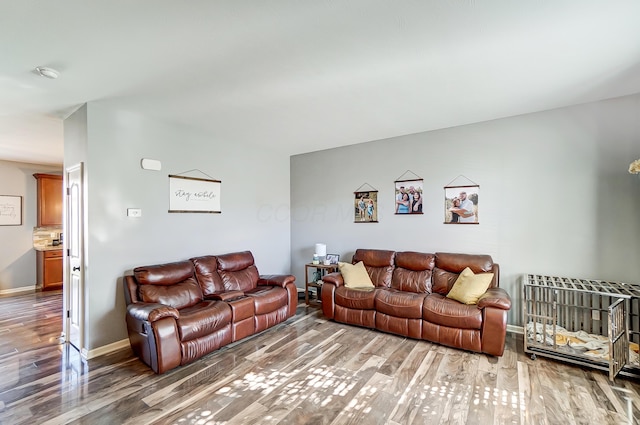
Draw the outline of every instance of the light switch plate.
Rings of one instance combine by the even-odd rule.
[[[142,210],[139,208],[128,208],[127,211],[127,216],[130,217],[141,217],[142,215]]]

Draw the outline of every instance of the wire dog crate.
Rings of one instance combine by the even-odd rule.
[[[619,373],[634,377],[640,377],[640,364],[638,350],[640,339],[640,285],[626,283],[526,274],[524,278],[523,293],[524,327],[524,350],[534,359],[538,355],[608,371],[610,381]]]

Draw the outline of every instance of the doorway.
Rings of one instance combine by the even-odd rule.
[[[84,220],[84,195],[83,162],[66,168],[65,174],[66,190],[66,206],[64,214],[66,255],[65,268],[65,282],[63,291],[64,309],[63,307],[65,341],[80,351],[81,355],[86,358],[87,352],[85,345],[84,330],[85,306],[84,297],[85,289]]]

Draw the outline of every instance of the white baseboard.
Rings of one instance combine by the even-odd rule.
[[[84,358],[89,359],[95,358],[130,346],[129,338],[118,341],[90,350],[86,352],[86,356],[82,353]]]
[[[23,287],[15,288],[0,290],[0,295],[4,295],[9,294],[24,292],[32,292],[36,290],[36,285],[31,285],[33,286],[27,286]]]
[[[511,333],[520,334],[524,334],[524,330],[522,326],[508,325],[507,326],[507,332]]]

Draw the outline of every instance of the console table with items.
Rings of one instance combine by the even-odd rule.
[[[324,275],[334,272],[338,270],[337,264],[331,264],[329,265],[309,263],[305,265],[305,305],[320,305],[320,293],[322,286],[321,280]],[[311,297],[309,293],[311,287],[315,290],[315,295]]]

